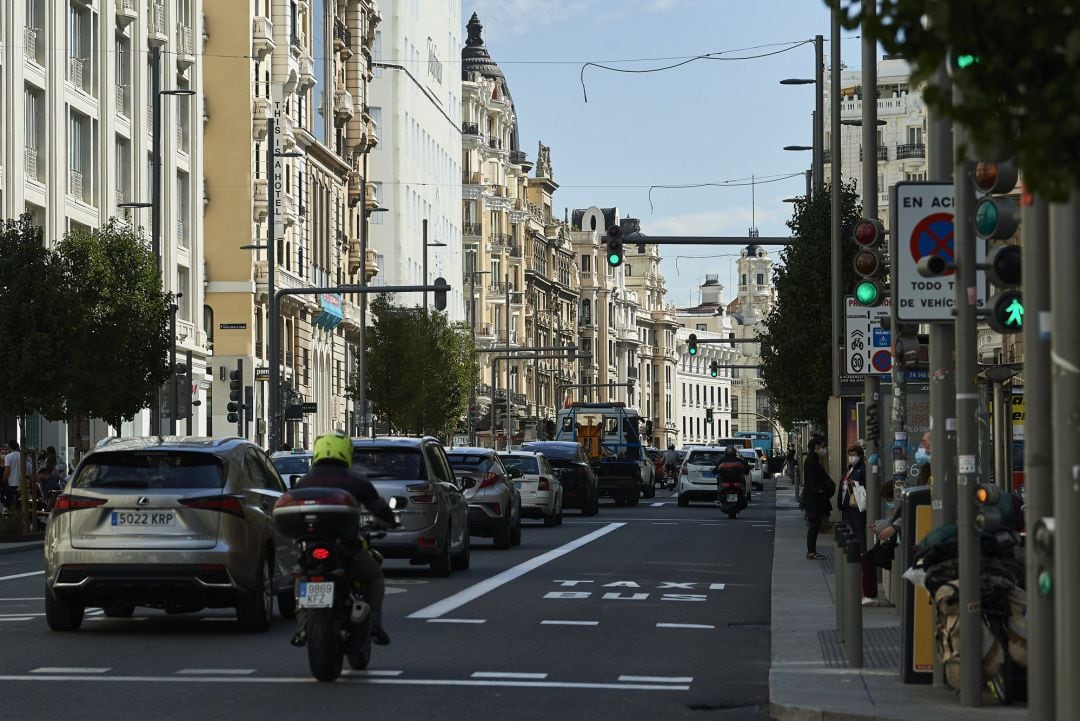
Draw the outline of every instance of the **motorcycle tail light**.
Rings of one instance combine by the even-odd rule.
[[[322,561],[327,560],[330,556],[330,550],[324,547],[318,546],[311,550],[310,554],[313,559]]]
[[[550,481],[545,477],[540,477],[538,484],[538,491],[550,491],[551,489]]]

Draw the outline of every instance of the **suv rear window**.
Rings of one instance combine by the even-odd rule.
[[[427,480],[419,449],[369,447],[354,447],[352,468],[362,472],[371,480]]]
[[[569,444],[563,445],[554,443],[552,444],[525,444],[521,449],[536,452],[542,452],[549,461],[559,460],[572,461],[576,460],[578,447],[573,444]]]
[[[540,473],[538,462],[536,456],[501,456],[504,465],[508,470],[516,468],[527,474],[536,474]]]
[[[225,474],[221,459],[211,454],[176,451],[154,451],[150,452],[132,452],[100,453],[90,456],[81,468],[73,482],[73,487],[101,489],[112,488],[125,489],[188,489],[221,488],[225,486]]]
[[[724,451],[691,451],[685,463],[704,466],[714,466],[720,461],[724,454]]]

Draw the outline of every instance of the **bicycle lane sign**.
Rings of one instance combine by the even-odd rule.
[[[919,273],[917,264],[921,258],[932,255],[940,256],[952,263],[955,259],[954,217],[954,185],[946,183],[902,182],[895,185],[893,189],[890,245],[893,262],[893,283],[898,319],[904,321],[953,321],[952,311],[955,301],[955,274],[952,269],[938,277],[926,278]],[[986,299],[985,272],[977,271],[977,305],[984,306]],[[985,243],[977,242],[977,262],[985,262]]]

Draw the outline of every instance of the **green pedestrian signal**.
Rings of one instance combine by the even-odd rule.
[[[965,69],[979,62],[977,56],[970,54],[961,54],[956,57],[956,64],[959,69]]]
[[[868,279],[864,279],[858,283],[855,290],[855,297],[858,303],[863,306],[874,306],[878,305],[881,293],[880,287],[876,281]]]
[[[990,300],[990,313],[987,319],[989,326],[998,333],[1007,334],[1017,333],[1023,331],[1024,309],[1021,291],[1013,289],[998,293]]]

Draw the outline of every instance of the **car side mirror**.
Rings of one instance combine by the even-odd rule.
[[[512,478],[520,478],[524,476],[524,473],[518,468],[513,468],[509,470],[509,476]]]
[[[462,490],[473,488],[477,483],[476,479],[470,476],[460,476],[459,479]]]
[[[294,488],[299,479],[303,477],[299,474],[291,474],[289,477],[289,487]]]

